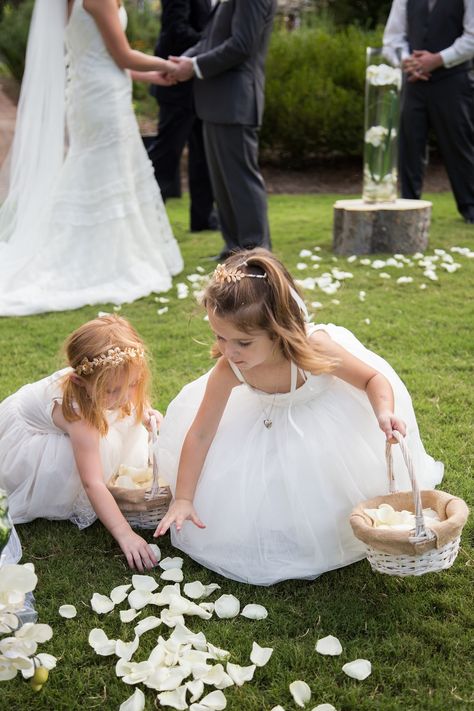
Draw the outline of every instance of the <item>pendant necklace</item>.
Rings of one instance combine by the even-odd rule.
[[[262,402],[261,394],[257,393],[261,404],[262,410],[264,416],[263,423],[265,428],[269,429],[273,426],[273,421],[271,417],[274,407],[277,392],[275,392],[269,407],[263,407]]]

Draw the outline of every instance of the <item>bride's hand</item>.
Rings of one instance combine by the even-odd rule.
[[[177,80],[170,75],[164,72],[160,72],[149,72],[150,78],[150,83],[153,84],[163,86],[172,86],[176,84]]]

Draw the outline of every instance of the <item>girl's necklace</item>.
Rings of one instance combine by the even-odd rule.
[[[275,392],[269,408],[264,407],[262,404],[262,399],[259,393],[260,404],[261,402],[262,411],[264,416],[263,423],[266,428],[269,429],[273,426],[273,421],[271,418],[275,402],[276,395],[277,393]]]

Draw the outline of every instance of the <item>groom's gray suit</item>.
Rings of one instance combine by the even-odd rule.
[[[205,146],[211,180],[227,250],[259,246],[270,247],[266,193],[258,165],[258,130],[262,121],[264,102],[264,66],[277,0],[222,0],[215,5],[200,42],[184,54],[194,58],[197,65],[194,92],[196,113],[203,122]]]

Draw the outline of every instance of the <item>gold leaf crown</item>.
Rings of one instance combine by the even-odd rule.
[[[144,349],[140,347],[127,347],[123,349],[117,347],[108,349],[106,353],[102,353],[90,361],[86,356],[75,369],[76,374],[81,375],[89,375],[98,367],[109,364],[113,367],[117,367],[129,360],[138,359],[142,359],[145,354]]]
[[[258,278],[263,279],[267,277],[267,273],[259,274],[244,273],[240,268],[242,266],[247,266],[247,262],[243,262],[234,268],[228,268],[223,264],[219,264],[216,268],[213,274],[214,280],[219,283],[235,283],[244,278]]]

